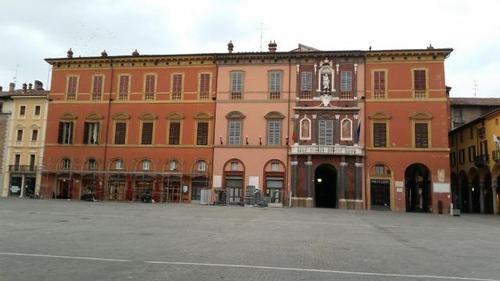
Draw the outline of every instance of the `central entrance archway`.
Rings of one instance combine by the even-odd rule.
[[[327,164],[322,164],[316,168],[315,173],[314,181],[315,193],[315,207],[333,208],[337,208],[337,192],[336,188],[337,180],[337,172],[334,166]]]
[[[431,201],[431,189],[430,174],[429,170],[425,165],[421,164],[412,164],[406,169],[405,174],[406,198],[406,212],[429,212],[432,204]]]

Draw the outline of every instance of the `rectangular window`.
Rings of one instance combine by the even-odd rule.
[[[452,152],[451,155],[450,163],[452,167],[455,167],[456,163],[456,153],[454,152]]]
[[[373,126],[373,143],[374,147],[386,147],[387,145],[387,132],[386,123],[374,123]]]
[[[378,164],[380,165],[375,165],[375,174],[378,176],[385,176],[385,167],[386,166]]]
[[[242,98],[243,88],[243,72],[236,71],[232,72],[231,72],[230,76],[231,90],[231,99],[240,99]]]
[[[429,147],[428,138],[428,124],[426,123],[415,123],[415,147],[418,148],[427,148]]]
[[[33,142],[38,140],[38,131],[39,130],[35,129],[31,131],[33,132],[32,133],[31,137],[32,135],[31,141],[33,141]]]
[[[465,160],[465,156],[464,158],[465,154],[464,149],[460,149],[459,152],[459,164],[464,164]]]
[[[341,71],[341,83],[340,88],[341,86],[341,92],[351,92],[352,90],[352,71]]]
[[[67,94],[67,100],[74,100],[76,99],[77,89],[78,77],[76,76],[70,76],[69,78],[68,76]]]
[[[474,137],[474,127],[471,127],[470,130],[470,139],[473,139]]]
[[[469,158],[469,162],[474,162],[474,158],[476,157],[476,151],[475,146],[470,146],[468,149]]]
[[[319,120],[318,125],[318,141],[319,145],[333,145],[333,120]]]
[[[97,122],[85,122],[84,125],[84,132],[83,137],[84,135],[83,142],[85,144],[98,144],[99,142],[99,130],[100,124]]]
[[[374,74],[374,98],[378,99],[382,99],[385,98],[386,94],[385,96],[386,82],[385,84],[386,79],[385,75],[385,71],[375,71]]]
[[[281,120],[268,120],[267,123],[267,144],[270,145],[280,145],[281,143]]]
[[[59,122],[58,139],[58,143],[61,144],[72,144],[73,136],[73,122]]]
[[[231,145],[239,145],[241,144],[242,124],[241,120],[230,120],[228,124],[228,128],[229,132],[228,133],[228,144]]]
[[[208,122],[198,122],[197,127],[197,137],[196,144],[199,145],[208,145]]]
[[[149,74],[151,75],[146,75],[145,80],[145,100],[154,100],[155,96],[155,75]]]
[[[180,122],[170,122],[169,127],[169,144],[172,145],[179,145],[180,143]]]
[[[95,159],[89,159],[88,162],[88,170],[95,170],[97,167],[97,163]]]
[[[94,76],[93,79],[92,99],[92,100],[97,101],[101,100],[102,98],[103,77],[103,76]]]
[[[172,100],[181,100],[182,98],[182,74],[174,74],[172,78]]]
[[[119,78],[119,94],[118,99],[121,100],[126,100],[128,99],[129,89],[129,76],[127,75],[121,75]]]
[[[308,71],[303,71],[305,72],[301,72],[301,91],[312,91],[312,72]]]
[[[19,112],[19,116],[22,117],[24,117],[26,113],[26,106],[20,106]]]
[[[29,162],[30,171],[34,171],[35,170],[35,166],[36,156],[34,154],[30,154],[30,164]]]
[[[15,154],[15,164],[14,162],[15,167],[19,167],[20,163],[20,156],[22,155],[18,154]]]
[[[127,124],[124,122],[117,122],[115,126],[115,139],[114,143],[117,144],[125,144],[126,136],[126,132]]]
[[[277,71],[271,71],[269,74],[269,88],[270,94],[269,98],[272,99],[280,99],[281,95],[281,72]]]
[[[17,142],[21,142],[23,137],[23,130],[17,130],[17,139],[16,137]]]
[[[151,122],[145,122],[143,123],[142,124],[142,129],[141,140],[141,144],[152,144],[153,130],[153,123]]]
[[[415,92],[414,97],[417,98],[425,98],[426,96],[426,70],[414,70],[414,88]]]
[[[210,93],[210,74],[208,73],[203,73],[201,74],[200,75],[200,82],[199,88],[200,92],[199,95],[199,99],[204,100],[205,100],[209,99]]]
[[[35,107],[34,115],[36,116],[40,116],[41,112],[41,106],[38,105],[36,106]]]

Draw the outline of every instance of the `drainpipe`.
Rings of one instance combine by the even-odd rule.
[[[217,109],[217,101],[218,79],[218,67],[217,56],[214,56],[213,61],[215,61],[215,81],[214,85],[215,91],[215,99],[212,99],[214,104],[214,112],[212,136],[212,157],[211,174],[210,178],[212,183],[209,189],[211,191],[210,193],[209,204],[213,203],[215,202],[211,202],[212,197],[213,199],[213,194],[214,190],[212,190],[213,186],[214,169],[215,157],[215,137],[216,125],[217,117],[216,119]]]
[[[291,106],[291,57],[289,54],[288,63],[288,112],[286,120],[287,122],[287,135],[286,140],[287,138],[286,149],[287,160],[286,163],[286,179],[288,194],[287,192],[289,205],[288,207],[291,207],[291,199],[292,195],[290,190],[291,184],[292,183],[288,184],[288,176],[290,173],[289,167],[291,159],[291,158],[288,153],[288,152],[290,145],[289,145],[291,140],[290,135],[290,126]]]
[[[365,209],[366,211],[368,208],[367,194],[367,190],[369,183],[368,178],[367,178],[369,174],[367,171],[367,159],[368,161],[367,152],[367,144],[368,146],[367,134],[366,134],[368,126],[367,121],[367,105],[366,98],[367,100],[366,91],[367,85],[366,81],[367,77],[367,65],[366,54],[363,58],[364,66],[364,72],[363,83],[364,87],[363,92],[363,104],[364,102],[363,111],[363,115],[364,129],[360,132],[363,132],[364,142],[364,148],[365,155],[363,163],[364,166],[363,170],[363,176],[362,174],[364,185],[365,183],[365,187],[363,190],[362,195],[364,199],[364,203]]]
[[[109,91],[109,95],[107,108],[106,125],[106,130],[104,144],[103,168],[103,179],[101,188],[103,189],[103,193],[107,182],[107,150],[108,146],[109,128],[111,109],[111,104],[113,100],[112,97],[113,88],[114,80],[114,67],[112,57],[110,60],[111,71],[111,75]]]

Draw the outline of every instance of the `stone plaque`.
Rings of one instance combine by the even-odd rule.
[[[219,175],[214,175],[213,180],[213,186],[214,188],[218,188],[222,187],[222,177]]]
[[[395,187],[403,188],[404,186],[404,182],[402,181],[395,181]]]
[[[438,182],[444,182],[445,180],[445,170],[443,169],[439,169],[438,168],[437,173]]]
[[[449,193],[450,191],[450,184],[448,183],[434,183],[433,186],[433,192],[436,193]]]

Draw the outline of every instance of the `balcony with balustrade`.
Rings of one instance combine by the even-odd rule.
[[[314,145],[316,144],[310,145],[300,145],[296,144],[290,147],[289,154],[294,155],[332,155],[355,156],[363,156],[363,151],[361,147],[357,145],[352,146],[344,145]]]

